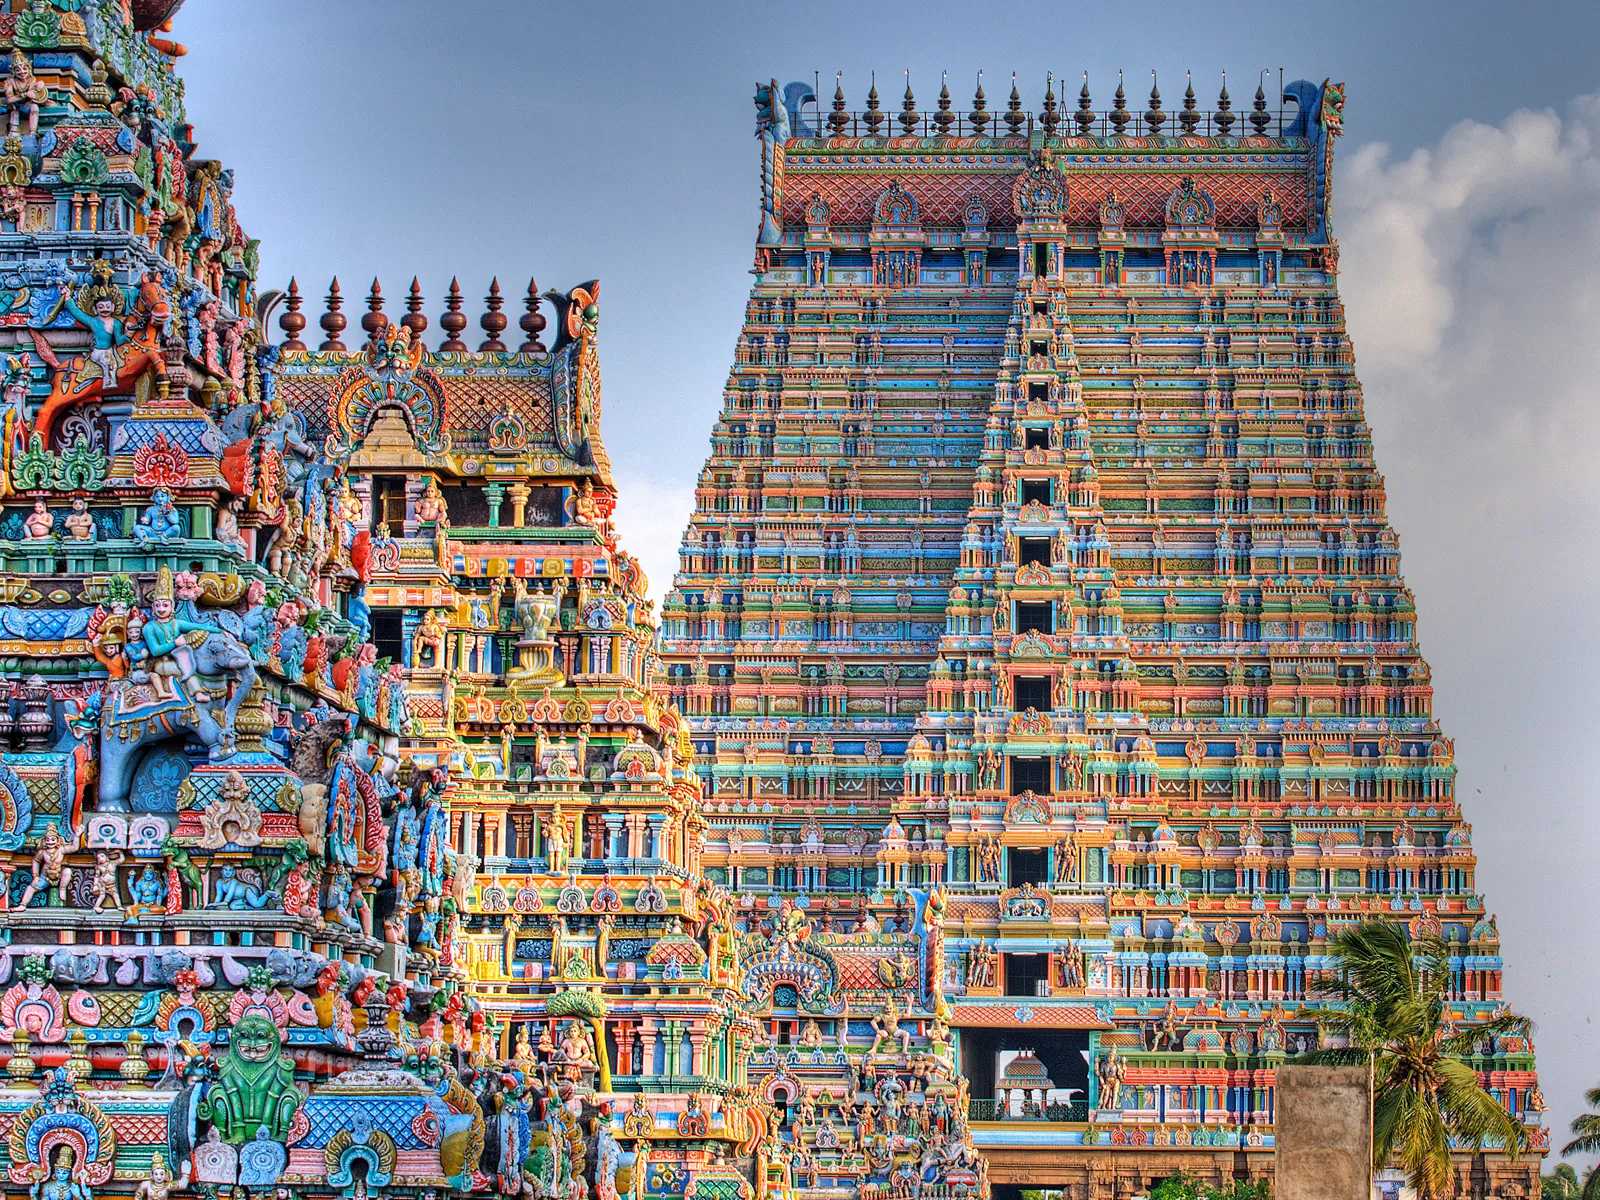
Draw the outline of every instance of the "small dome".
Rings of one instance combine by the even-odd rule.
[[[1046,1069],[1032,1051],[1023,1051],[1007,1065],[999,1083],[999,1087],[1049,1090],[1055,1086],[1048,1076]]]

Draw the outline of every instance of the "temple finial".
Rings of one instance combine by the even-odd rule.
[[[327,309],[321,318],[319,323],[326,335],[325,339],[317,348],[322,351],[341,352],[348,349],[338,336],[346,328],[348,321],[341,311],[343,302],[337,277],[333,277],[327,298]]]
[[[505,352],[508,346],[498,337],[508,324],[508,318],[500,311],[504,304],[497,278],[492,279],[488,295],[486,299],[487,311],[480,317],[480,326],[488,336],[479,346],[479,352]]]
[[[846,102],[842,87],[842,72],[836,72],[836,87],[832,103],[832,111],[828,119],[830,130],[837,136],[842,136],[850,124],[850,118],[846,108]]]
[[[1019,135],[1023,126],[1026,122],[1026,118],[1022,112],[1022,102],[1016,82],[1016,77],[1013,71],[1012,78],[1012,85],[1004,119],[1009,134],[1013,136]]]
[[[1261,76],[1252,106],[1253,110],[1248,119],[1256,136],[1264,135],[1272,119],[1267,110],[1268,106],[1264,86],[1264,78],[1268,72],[1264,69]]]
[[[1118,84],[1114,97],[1114,105],[1109,117],[1115,133],[1119,136],[1123,134],[1126,126],[1131,118],[1127,110],[1123,78],[1123,72],[1119,69],[1118,76]]]
[[[1185,135],[1193,135],[1200,121],[1200,115],[1196,110],[1197,101],[1192,82],[1192,72],[1186,72],[1186,88],[1183,104],[1183,108],[1178,118],[1180,124]]]
[[[986,110],[986,99],[982,84],[983,71],[979,70],[977,78],[977,82],[971,110],[968,117],[969,124],[974,135],[979,137],[984,136],[990,117]]]
[[[1222,75],[1222,85],[1217,104],[1217,112],[1215,118],[1215,123],[1218,135],[1227,137],[1230,129],[1238,118],[1231,112],[1231,101],[1226,82],[1226,71]]]
[[[1086,70],[1083,74],[1083,80],[1078,99],[1078,110],[1074,117],[1080,136],[1088,136],[1095,122],[1088,80],[1088,74]]]
[[[913,136],[920,118],[916,109],[914,97],[911,85],[909,81],[909,67],[905,71],[906,86],[903,98],[902,112],[898,120],[906,136]]]
[[[420,340],[429,323],[422,310],[424,302],[418,278],[414,277],[410,287],[407,303],[407,312],[399,324],[410,330],[414,340]]]
[[[387,324],[383,309],[383,299],[379,280],[375,276],[367,300],[368,312],[363,315],[360,321],[360,326],[367,336],[367,341],[374,341],[381,335]]]
[[[300,334],[307,326],[307,318],[300,312],[302,300],[296,279],[292,277],[289,283],[286,296],[286,310],[279,318],[279,327],[287,336],[287,340],[281,345],[284,351],[303,351],[307,349],[306,344],[300,340]]]
[[[1147,110],[1144,116],[1144,120],[1152,136],[1159,135],[1167,116],[1162,109],[1156,71],[1152,69],[1152,86]]]
[[[933,117],[933,122],[940,135],[948,135],[956,120],[955,116],[951,111],[952,103],[947,83],[947,72],[941,72],[941,87],[937,104],[937,110]]]
[[[446,335],[446,340],[440,344],[439,350],[446,352],[463,352],[468,350],[468,346],[458,336],[467,326],[467,317],[461,312],[462,300],[459,284],[456,278],[452,278],[447,295],[446,303],[447,311],[440,317],[440,325]]]

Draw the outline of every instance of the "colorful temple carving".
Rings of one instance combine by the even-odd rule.
[[[790,1186],[768,1107],[744,1082],[754,1023],[740,983],[743,949],[727,894],[701,875],[700,789],[683,721],[652,683],[658,659],[645,579],[610,527],[614,489],[599,434],[598,283],[553,295],[554,337],[532,286],[513,350],[497,284],[469,349],[461,291],[452,286],[432,352],[417,285],[394,321],[375,282],[350,342],[336,280],[310,349],[299,290],[257,293],[257,249],[235,218],[229,171],[198,154],[165,24],[179,0],[2,0],[0,26],[9,132],[0,161],[0,347],[4,399],[0,470],[0,959],[0,1134],[8,1146],[8,1193],[40,1200],[269,1195],[282,1199],[479,1193],[567,1200],[743,1200]]]
[[[226,168],[198,154],[167,23],[182,0],[0,0],[6,133],[0,171],[0,1048],[9,1192],[35,1200],[502,1195],[548,1200],[981,1199],[1025,1181],[1110,1200],[1181,1169],[1215,1180],[1270,1171],[1274,1066],[1316,1040],[1329,931],[1374,914],[1451,936],[1455,1020],[1468,1023],[1501,1004],[1497,934],[1483,903],[1369,447],[1336,291],[1325,203],[1340,89],[1292,84],[1289,113],[1182,110],[1046,111],[936,109],[816,113],[805,85],[759,89],[764,200],[754,293],[661,638],[643,572],[619,542],[601,425],[598,282],[526,297],[515,315],[492,284],[476,334],[453,282],[432,349],[418,283],[395,310],[375,280],[353,325],[335,279],[313,333],[299,285],[261,292]],[[1532,1046],[1502,1039],[1476,1064],[1509,1109],[1538,1125]],[[1526,1188],[1536,1167],[1491,1156],[1466,1190]]]
[[[854,1151],[880,1131],[917,1139],[928,1103],[887,1116],[886,1089],[903,1100],[955,1056],[973,1140],[994,1187],[1061,1187],[1083,1199],[1135,1194],[1180,1169],[1216,1182],[1271,1174],[1275,1066],[1320,1042],[1329,933],[1374,916],[1445,934],[1454,946],[1451,1019],[1469,1024],[1501,1006],[1498,932],[1475,883],[1470,831],[1456,798],[1452,746],[1438,726],[1344,326],[1326,206],[1344,95],[1338,84],[1291,83],[1281,104],[1200,111],[1191,86],[1179,109],[1094,108],[1086,81],[1072,112],[1048,89],[1042,112],[989,111],[981,86],[969,111],[918,111],[909,83],[899,112],[850,112],[840,88],[825,112],[806,84],[757,88],[763,205],[751,297],[662,625],[670,698],[685,712],[706,790],[704,874],[733,893],[746,928],[810,926],[806,953],[746,985],[774,1049],[751,1060],[753,1085],[799,1109],[792,1137],[802,1188],[876,1187]],[[1473,1066],[1543,1147],[1531,1044],[1490,1039]],[[1462,1187],[1529,1192],[1537,1158],[1477,1167],[1462,1149]]]

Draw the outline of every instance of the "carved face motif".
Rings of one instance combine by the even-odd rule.
[[[233,1047],[240,1059],[252,1063],[264,1063],[277,1057],[280,1043],[277,1029],[270,1021],[263,1017],[248,1015],[235,1026],[232,1035]]]

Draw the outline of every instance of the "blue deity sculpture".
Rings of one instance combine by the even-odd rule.
[[[328,894],[327,905],[338,925],[355,934],[363,934],[365,931],[359,918],[352,892],[352,882],[347,871],[340,869],[334,873],[328,884]]]
[[[35,1182],[30,1190],[30,1200],[93,1200],[92,1194],[86,1187],[72,1178],[72,1150],[64,1146],[57,1150],[53,1167],[49,1175]]]
[[[143,548],[149,548],[154,542],[163,542],[183,535],[182,517],[174,505],[170,492],[159,487],[152,494],[152,502],[143,512],[135,526],[135,541]]]
[[[234,866],[229,865],[222,868],[214,890],[214,895],[209,907],[223,907],[237,911],[248,909],[263,909],[278,900],[276,894],[240,876]]]
[[[136,914],[148,910],[155,910],[163,908],[165,897],[165,881],[158,875],[153,866],[147,865],[139,877],[130,884],[130,891],[133,901],[132,911]]]

